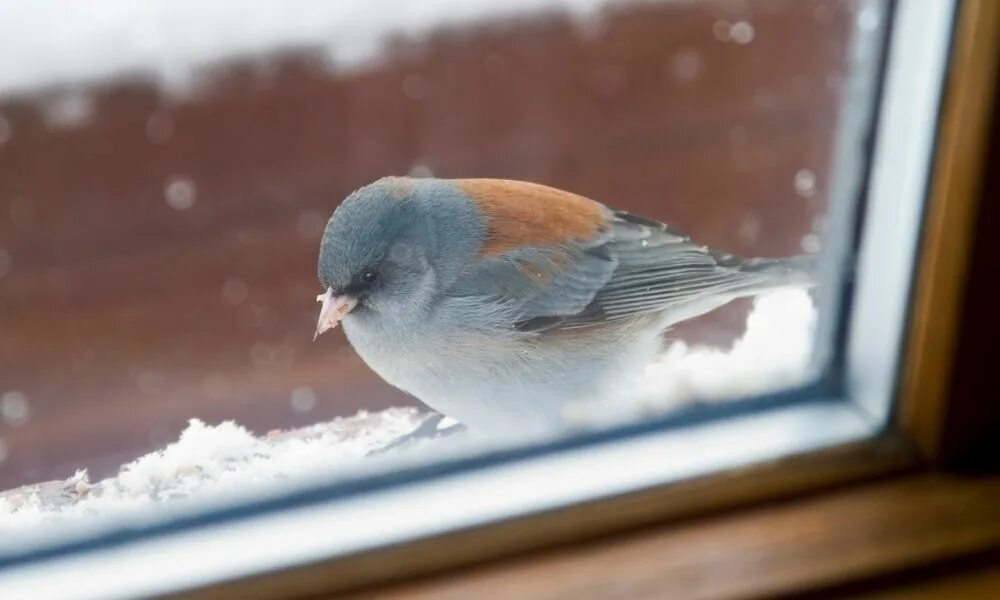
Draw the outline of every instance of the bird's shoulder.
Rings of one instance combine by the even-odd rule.
[[[476,206],[486,221],[484,238],[480,251],[481,258],[491,258],[525,247],[548,247],[588,240],[598,236],[609,227],[612,212],[602,204],[580,195],[539,184],[521,181],[497,179],[457,179],[452,181]]]

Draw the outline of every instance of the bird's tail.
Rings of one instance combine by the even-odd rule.
[[[814,285],[818,266],[818,255],[799,255],[785,258],[758,258],[745,260],[739,265],[738,270],[747,274],[756,274],[763,275],[775,285],[798,285],[809,286]]]
[[[801,255],[784,258],[759,258],[730,261],[728,267],[740,274],[738,279],[729,290],[739,296],[748,296],[760,294],[774,289],[793,286],[798,287],[811,287],[815,286],[818,263],[818,257],[814,255]]]

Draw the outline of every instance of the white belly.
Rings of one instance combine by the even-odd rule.
[[[611,343],[595,346],[588,352],[581,352],[578,346],[533,343],[533,338],[517,332],[498,331],[490,335],[465,331],[442,332],[440,327],[429,327],[435,333],[417,332],[407,340],[345,320],[345,331],[354,348],[371,368],[389,383],[411,394],[435,410],[455,419],[475,431],[490,434],[535,434],[565,426],[564,413],[568,405],[606,399],[620,389],[630,370],[642,368],[659,347],[658,336],[652,334],[625,346]]]

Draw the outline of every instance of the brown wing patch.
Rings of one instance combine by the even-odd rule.
[[[512,249],[527,246],[541,247],[558,245],[571,240],[583,240],[594,236],[607,225],[608,210],[601,204],[582,196],[538,184],[520,181],[493,179],[458,179],[453,182],[478,204],[487,221],[487,234],[480,253],[484,258],[497,256]]]

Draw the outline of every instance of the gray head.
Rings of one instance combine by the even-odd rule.
[[[381,179],[354,192],[338,207],[328,222],[321,243],[318,265],[318,277],[329,298],[345,299],[336,309],[342,317],[365,319],[372,318],[405,319],[419,318],[430,309],[437,293],[448,286],[476,253],[483,235],[482,221],[471,204],[458,188],[442,180],[389,177]],[[336,324],[337,318],[323,328],[323,315],[318,332]]]

